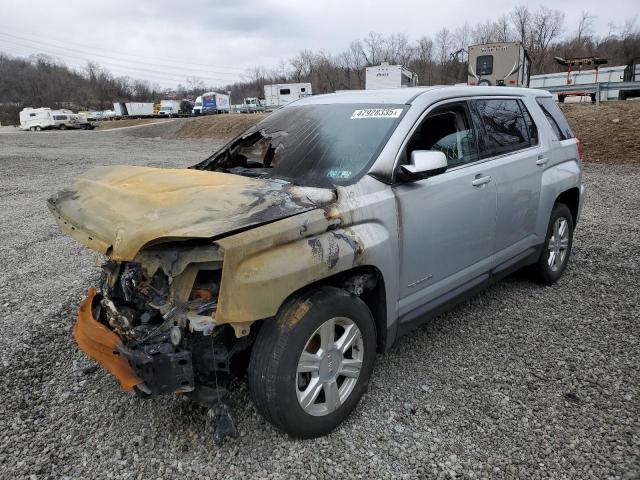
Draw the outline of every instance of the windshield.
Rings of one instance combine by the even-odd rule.
[[[322,105],[290,106],[273,113],[209,158],[194,167],[198,169],[220,171],[255,177],[272,177],[287,180],[298,185],[324,187],[353,184],[366,173],[394,129],[405,110],[406,105],[330,104]]]

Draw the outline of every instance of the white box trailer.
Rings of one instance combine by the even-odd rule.
[[[160,105],[159,116],[165,116],[169,117],[174,116],[178,116],[180,113],[180,108],[181,102],[177,100],[161,100]]]
[[[491,86],[529,87],[530,79],[530,57],[521,42],[501,42],[468,46],[468,85]]]
[[[288,83],[286,84],[273,84],[264,86],[265,102],[265,106],[271,108],[280,107],[304,97],[312,95],[312,88],[311,83]]]
[[[596,69],[576,71],[544,74],[531,76],[530,88],[534,88],[557,87],[567,85],[572,85],[591,84],[596,82]],[[597,78],[597,82],[622,82],[626,66],[603,67],[598,69]],[[600,101],[619,100],[619,90],[601,90],[600,95]],[[575,101],[579,101],[578,96]]]
[[[127,111],[129,116],[152,116],[154,113],[154,102],[127,102],[126,105]]]
[[[418,82],[418,75],[401,65],[392,65],[385,62],[378,66],[366,67],[365,76],[365,89],[403,88],[416,86]]]
[[[121,117],[132,117],[153,116],[154,112],[154,103],[150,102],[114,102],[114,109],[116,116]]]

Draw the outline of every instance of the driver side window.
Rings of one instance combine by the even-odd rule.
[[[447,159],[448,168],[476,161],[479,157],[477,148],[476,135],[469,117],[465,102],[459,102],[441,106],[430,112],[418,127],[407,144],[406,159],[410,158],[412,150],[434,150],[443,152]]]

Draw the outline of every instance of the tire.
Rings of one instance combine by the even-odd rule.
[[[570,256],[572,247],[574,224],[571,212],[565,204],[561,203],[556,203],[551,214],[543,249],[537,263],[531,267],[534,279],[538,282],[547,285],[551,285],[557,282],[562,275],[568,263]],[[561,240],[556,244],[557,228],[562,228],[563,221],[566,222],[566,234],[560,235]],[[553,256],[553,264],[549,264],[552,260],[552,252],[556,252]],[[561,245],[565,245],[563,249]]]
[[[61,124],[59,127],[60,130],[66,130],[67,127],[65,126],[67,125]]]
[[[558,102],[560,103],[564,103],[565,99],[565,96],[560,96],[559,94],[558,98]]]
[[[43,129],[39,126],[36,126],[35,129],[36,131],[40,131]]]
[[[30,127],[30,131],[34,132],[36,131],[36,127],[35,126],[31,126],[33,127]]]
[[[335,428],[351,413],[366,390],[376,357],[376,330],[371,313],[363,301],[341,289],[330,287],[322,287],[316,290],[295,297],[283,305],[275,318],[264,322],[253,347],[249,367],[249,387],[251,396],[259,412],[276,427],[294,437],[311,438],[326,434]],[[350,337],[354,342],[345,342],[352,347],[344,349],[344,359],[338,349],[340,342]],[[322,348],[327,332],[333,332],[334,338]],[[303,350],[308,363],[300,363]],[[360,359],[361,365],[358,375],[356,365]],[[305,408],[301,403],[309,399]],[[340,371],[346,372],[348,376],[340,375]]]

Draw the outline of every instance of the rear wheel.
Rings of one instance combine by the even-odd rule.
[[[60,130],[66,130],[67,127],[65,126],[67,125],[61,124],[59,127]]]
[[[36,126],[35,129],[36,131],[40,131],[43,129],[39,126]]]
[[[293,436],[307,438],[326,434],[339,425],[354,408],[366,390],[376,355],[376,334],[373,319],[366,304],[343,290],[331,287],[324,287],[288,302],[274,320],[267,320],[262,326],[253,349],[249,369],[249,384],[251,395],[260,413],[275,426]]]
[[[552,211],[543,250],[537,263],[533,267],[534,278],[541,283],[548,285],[555,283],[562,275],[567,265],[570,255],[572,247],[573,233],[574,226],[572,214],[568,207],[562,203],[557,203],[554,207]]]
[[[37,131],[36,130],[36,127],[32,126],[29,130],[33,132]]]

